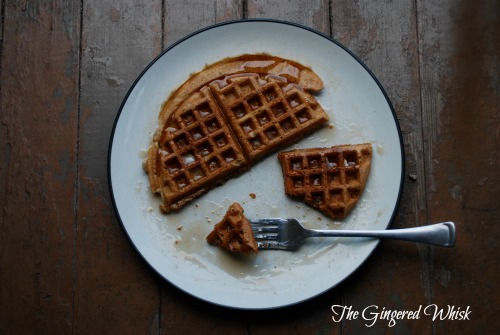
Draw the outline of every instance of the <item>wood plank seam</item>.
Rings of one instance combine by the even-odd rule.
[[[77,299],[76,295],[77,287],[77,242],[79,226],[79,215],[80,193],[80,153],[81,145],[80,141],[81,123],[81,98],[82,76],[83,35],[83,0],[80,0],[79,20],[78,35],[79,39],[78,44],[78,65],[77,73],[78,71],[77,94],[76,100],[77,106],[77,116],[75,152],[75,171],[76,169],[74,184],[75,199],[74,200],[74,231],[73,240],[72,269],[73,280],[72,285],[72,303],[73,301],[71,319],[71,333],[75,334],[75,328],[76,303]]]
[[[421,27],[421,20],[419,13],[418,0],[414,0],[415,16],[415,32],[416,36],[418,64],[417,68],[418,72],[418,86],[419,92],[420,119],[423,125],[425,121],[424,106],[424,88],[422,84],[422,68],[423,64],[422,55],[422,48],[420,35]],[[432,247],[427,245],[421,245],[418,250],[422,250],[423,256],[426,262],[426,266],[422,275],[422,283],[425,291],[427,302],[431,304],[432,298],[431,272],[432,262],[431,257]],[[418,188],[423,190],[423,195],[417,197],[417,201],[422,203],[416,205],[419,209],[421,205],[425,221],[430,224],[430,220],[427,200],[428,194],[426,184],[427,186],[427,175],[424,171],[427,171],[427,160],[423,159],[421,164],[423,165],[422,169],[425,173],[418,175],[419,181],[423,187]],[[424,154],[427,150],[424,138],[425,138],[424,127],[420,127],[420,145]],[[418,215],[418,211],[416,211],[417,217]]]

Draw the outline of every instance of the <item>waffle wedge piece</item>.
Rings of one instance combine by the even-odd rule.
[[[166,213],[177,210],[196,197],[223,183],[233,176],[247,169],[258,160],[281,147],[294,142],[304,135],[311,132],[328,120],[328,116],[310,92],[318,92],[324,87],[321,79],[310,69],[296,62],[264,54],[231,57],[205,67],[202,71],[194,74],[176,90],[171,95],[163,105],[159,115],[159,126],[143,166],[147,172],[152,192],[162,195],[161,210]]]
[[[371,143],[352,145],[341,145],[328,148],[313,148],[292,150],[279,153],[278,158],[283,172],[286,194],[297,198],[334,219],[343,219],[348,215],[358,202],[366,184],[369,174],[371,164],[372,150]]]
[[[244,214],[244,210],[239,203],[235,202],[228,209],[223,219],[215,225],[214,229],[207,237],[207,242],[213,245],[218,246],[232,253],[241,254],[245,255],[258,252],[258,247],[254,237],[251,225],[249,221]]]

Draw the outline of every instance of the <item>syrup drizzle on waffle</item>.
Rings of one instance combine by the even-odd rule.
[[[163,203],[161,207],[164,212],[176,210],[197,196],[222,183],[237,173],[246,169],[257,160],[284,145],[289,144],[318,127],[328,120],[328,116],[306,89],[319,90],[322,86],[321,79],[310,70],[298,64],[274,57],[262,55],[247,55],[246,58],[229,59],[229,63],[223,62],[219,65],[230,71],[232,65],[238,73],[221,73],[216,66],[209,66],[204,77],[202,72],[190,78],[167,100],[160,114],[161,128],[148,152],[148,157],[145,168],[148,173],[152,191],[161,194]]]

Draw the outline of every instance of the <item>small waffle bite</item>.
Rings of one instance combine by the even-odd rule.
[[[328,148],[314,148],[293,150],[279,153],[278,158],[283,172],[286,194],[297,198],[334,219],[342,219],[346,217],[358,202],[366,184],[371,166],[372,148],[371,143],[352,145],[341,145]]]
[[[207,242],[213,245],[218,246],[232,253],[245,255],[258,252],[257,244],[255,240],[250,222],[244,215],[244,210],[239,203],[235,202],[229,208],[223,219],[215,225],[214,229],[207,237]]]

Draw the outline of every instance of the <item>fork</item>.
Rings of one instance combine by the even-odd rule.
[[[297,250],[306,238],[313,237],[367,237],[385,239],[393,239],[409,241],[447,247],[453,247],[455,244],[455,226],[453,222],[446,222],[411,228],[384,230],[316,230],[304,228],[298,220],[294,219],[271,218],[251,221],[253,232],[259,249]]]

